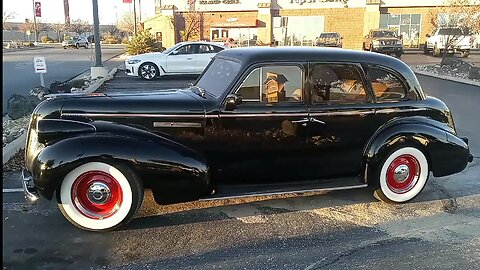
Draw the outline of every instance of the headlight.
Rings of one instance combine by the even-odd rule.
[[[127,60],[127,63],[130,64],[135,64],[141,62],[141,60],[137,59],[133,59],[131,60]]]
[[[380,41],[373,41],[373,45],[375,46],[379,46],[380,45]]]

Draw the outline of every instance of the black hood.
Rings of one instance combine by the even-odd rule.
[[[166,90],[145,92],[130,94],[94,95],[90,95],[70,97],[62,97],[62,106],[61,113],[101,113],[110,114],[114,113],[129,114],[197,114],[205,112],[204,106],[201,100],[205,99],[187,89],[174,89]]]

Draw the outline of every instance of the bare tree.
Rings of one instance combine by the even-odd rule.
[[[3,13],[3,18],[2,29],[5,30],[11,30],[11,28],[8,22],[9,21],[15,18],[16,15],[18,15],[17,13],[6,10],[4,10]]]
[[[480,0],[446,0],[444,6],[430,12],[431,17],[430,24],[436,28],[441,28],[445,27],[450,32],[446,34],[447,39],[445,43],[446,48],[453,46],[458,40],[461,35],[471,35],[480,33]],[[462,33],[461,34],[454,30],[454,28],[460,28]],[[447,50],[444,50],[443,59],[446,55]]]
[[[133,35],[134,31],[134,22],[133,15],[129,13],[125,13],[122,17],[118,24],[118,28],[124,33],[128,35]],[[141,24],[137,22],[137,31],[141,31]]]
[[[203,14],[199,12],[187,12],[189,13],[184,13],[179,19],[180,28],[184,30],[180,30],[180,36],[182,41],[194,40],[198,40],[201,39],[202,33],[201,34],[202,26]]]
[[[35,31],[35,24],[31,21],[27,19],[23,24],[19,27],[20,31],[25,32],[29,31],[30,33],[34,33]],[[36,26],[36,35],[38,39],[40,32],[45,31],[48,29],[46,24],[41,22],[41,20],[37,19]]]
[[[56,33],[57,37],[57,41],[60,42],[61,42],[61,33],[66,31],[66,27],[65,24],[57,23],[51,23],[53,24],[49,24],[49,28]]]
[[[91,26],[89,23],[80,19],[78,19],[73,21],[72,21],[68,27],[68,30],[72,32],[74,32],[80,35],[87,32],[90,32],[92,27]]]

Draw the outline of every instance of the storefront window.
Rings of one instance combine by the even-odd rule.
[[[381,14],[380,19],[380,28],[385,28],[397,31],[397,34],[402,36],[403,44],[406,47],[411,47],[418,48],[420,40],[421,18],[422,20],[421,14],[403,14],[399,15],[391,14]]]

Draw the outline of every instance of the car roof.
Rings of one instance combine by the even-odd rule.
[[[175,46],[180,46],[190,44],[198,44],[215,45],[221,47],[223,47],[228,48],[224,46],[224,45],[217,42],[201,41],[183,41],[185,42],[180,42],[174,45]]]

